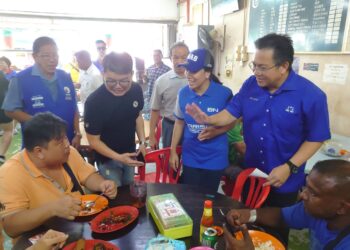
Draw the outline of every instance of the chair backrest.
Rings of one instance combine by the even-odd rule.
[[[264,186],[262,185],[266,182],[265,178],[250,176],[250,174],[256,169],[254,168],[244,169],[238,176],[231,196],[234,200],[242,201],[242,193],[244,186],[244,185],[248,179],[250,180],[250,184],[246,199],[245,200],[245,205],[250,208],[257,208],[261,207],[263,203],[266,199],[267,198],[270,191],[271,186]]]
[[[181,163],[179,169],[175,172],[169,165],[170,151],[170,147],[166,147],[168,148],[165,148],[148,152],[145,157],[145,162],[148,163],[154,162],[156,165],[156,170],[154,182],[157,183],[170,183],[174,184],[177,183],[180,175],[181,169]],[[182,151],[182,150],[181,146],[177,146],[177,154],[180,155]],[[144,179],[145,181],[145,177],[144,173],[140,173],[140,180]]]

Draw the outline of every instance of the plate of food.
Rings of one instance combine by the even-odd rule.
[[[120,250],[118,247],[106,241],[94,239],[87,240],[83,239],[78,239],[80,240],[71,243],[63,248],[63,250]]]
[[[346,150],[342,144],[332,140],[327,140],[329,141],[324,142],[322,148],[323,153],[329,156],[334,157],[341,157],[346,155],[350,153],[350,152]]]
[[[98,233],[107,233],[116,231],[121,229],[125,227],[130,224],[138,217],[139,213],[138,209],[132,206],[120,206],[111,208],[103,212],[94,218],[91,222],[91,231]]]
[[[108,206],[108,201],[106,197],[99,195],[94,194],[90,194],[88,195],[82,195],[81,198],[82,203],[81,204],[82,209],[79,214],[79,216],[89,216],[100,212]],[[89,205],[87,208],[86,204],[89,202],[95,202],[95,204],[94,205],[90,207]]]
[[[253,230],[249,230],[249,234],[252,239],[255,249],[256,250],[285,250],[285,248],[281,242],[273,236],[267,233],[260,231]],[[243,239],[243,235],[242,232],[239,232],[235,234],[237,239]]]

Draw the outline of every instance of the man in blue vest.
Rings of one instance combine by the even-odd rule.
[[[23,125],[27,121],[36,113],[49,111],[66,121],[68,125],[67,130],[67,135],[70,142],[76,149],[80,144],[81,134],[79,128],[79,116],[77,107],[75,90],[71,79],[69,75],[63,71],[56,69],[58,62],[57,46],[54,40],[48,37],[38,37],[33,44],[33,56],[35,63],[32,67],[27,68],[19,73],[11,80],[9,88],[2,107],[5,111],[6,115],[18,121]]]

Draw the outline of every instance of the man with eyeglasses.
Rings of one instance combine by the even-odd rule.
[[[270,206],[284,207],[295,203],[299,191],[305,182],[305,176],[304,169],[306,161],[321,147],[322,142],[330,138],[329,118],[326,97],[325,93],[314,84],[303,77],[296,74],[292,69],[294,51],[291,38],[286,35],[269,34],[255,41],[256,50],[254,61],[249,65],[253,71],[254,75],[247,79],[240,90],[233,98],[226,108],[219,113],[211,116],[206,115],[196,104],[187,105],[186,111],[200,124],[208,124],[216,126],[224,126],[241,117],[243,118],[243,129],[246,146],[245,167],[255,167],[269,174],[266,185],[272,185],[273,187],[266,202]],[[288,236],[288,230],[284,238],[287,242]]]
[[[88,97],[85,103],[84,114],[84,124],[90,146],[96,151],[96,160],[101,175],[108,179],[114,180],[118,186],[131,184],[134,178],[134,167],[141,166],[145,163],[136,160],[135,131],[140,142],[139,153],[145,154],[145,143],[144,122],[141,113],[143,106],[143,95],[141,87],[136,83],[132,82],[133,70],[133,65],[131,56],[126,53],[115,53],[113,52],[105,56],[103,61],[104,73],[103,71],[104,84],[100,87]]]
[[[67,136],[71,144],[77,149],[80,145],[81,135],[79,127],[79,116],[77,107],[75,90],[70,76],[65,72],[56,68],[58,64],[58,49],[54,40],[49,37],[38,37],[33,44],[33,56],[35,63],[33,66],[26,69],[17,74],[16,77],[12,78],[10,83],[9,88],[2,107],[5,111],[6,115],[20,122],[23,130],[24,123],[30,119],[37,113],[49,111],[67,122]]]
[[[96,48],[98,53],[98,57],[96,61],[93,62],[96,67],[101,71],[99,72],[103,72],[103,60],[106,54],[107,47],[106,43],[102,40],[96,40],[95,45],[96,43]]]

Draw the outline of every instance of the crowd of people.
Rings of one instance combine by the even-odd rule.
[[[170,147],[169,167],[180,172],[180,160],[176,152],[177,146],[182,145],[182,171],[179,183],[200,186],[213,193],[217,192],[222,175],[230,168],[236,173],[247,167],[256,167],[268,175],[266,185],[271,185],[271,191],[262,209],[254,210],[232,210],[227,215],[228,222],[243,231],[244,239],[239,241],[225,228],[225,240],[230,249],[254,249],[245,224],[252,222],[271,227],[277,227],[281,240],[287,246],[289,228],[310,228],[311,249],[346,249],[350,247],[350,197],[347,191],[350,186],[350,163],[344,160],[331,160],[318,163],[307,177],[304,168],[307,160],[331,137],[327,104],[327,95],[312,82],[294,72],[292,66],[294,56],[293,41],[286,35],[269,34],[255,41],[256,51],[253,60],[249,65],[253,73],[243,84],[238,93],[234,93],[214,75],[215,62],[210,50],[202,48],[191,51],[184,42],[178,42],[170,47],[171,68],[163,63],[161,50],[153,50],[154,65],[146,69],[144,77],[138,76],[138,82],[133,81],[133,60],[129,53],[107,52],[107,44],[100,39],[95,42],[100,57],[93,62],[88,51],[82,50],[75,53],[76,64],[72,68],[79,69],[78,81],[73,83],[72,76],[57,68],[59,56],[56,42],[51,37],[38,37],[33,44],[34,65],[17,73],[11,72],[9,59],[0,58],[2,109],[0,113],[0,124],[4,132],[0,149],[0,158],[4,163],[0,168],[0,201],[5,209],[1,213],[3,226],[7,234],[15,239],[55,216],[71,220],[76,217],[81,209],[79,195],[84,194],[84,189],[103,193],[112,200],[117,197],[117,187],[130,184],[134,181],[135,168],[144,164],[136,159],[137,154],[145,154],[149,142],[150,150]],[[21,123],[23,149],[5,162],[5,154],[12,136],[13,119]],[[84,122],[84,128],[89,145],[95,152],[96,167],[86,162],[79,153],[82,135],[80,121]],[[48,238],[55,244],[63,243],[67,237],[56,232],[50,232]],[[161,143],[156,140],[155,131],[160,121],[162,125]],[[145,136],[144,119],[150,119],[149,138]],[[77,105],[78,99],[84,104],[84,113],[80,114]],[[38,243],[50,246],[51,241],[44,239]],[[142,88],[144,82],[149,86],[145,94]],[[138,138],[138,146],[135,141],[135,132]],[[143,72],[144,66],[138,69]]]

